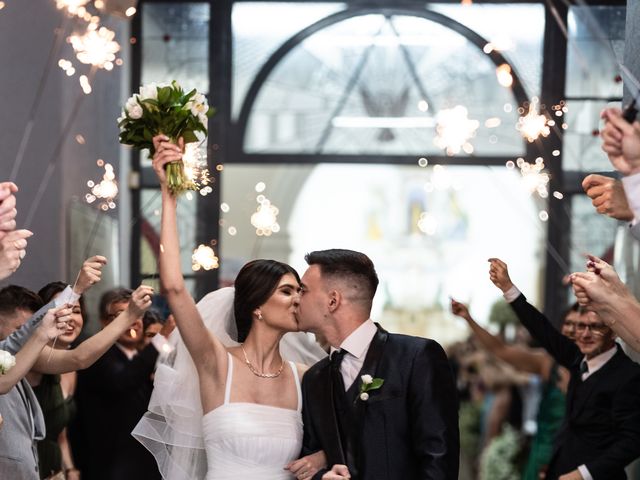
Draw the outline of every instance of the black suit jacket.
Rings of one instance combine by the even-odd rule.
[[[347,464],[360,480],[409,479],[445,479],[454,480],[458,478],[459,444],[457,407],[458,401],[452,372],[446,356],[439,344],[432,340],[389,333],[379,328],[370,346],[360,375],[368,374],[385,380],[380,389],[371,391],[368,401],[357,400],[353,419],[359,437],[355,446],[357,455],[349,455],[342,448],[334,406],[329,359],[323,359],[309,369],[302,381],[304,433],[303,456],[323,449],[327,455],[329,467],[335,464]],[[358,458],[357,465],[349,465],[348,458]],[[319,479],[323,472],[319,472],[314,478]],[[355,382],[361,382],[359,375]]]
[[[562,365],[570,371],[571,375],[567,393],[566,419],[557,435],[552,459],[549,465],[547,479],[552,480],[585,464],[594,480],[617,480],[626,478],[624,467],[640,455],[640,366],[631,361],[619,347],[613,358],[582,382],[579,365],[584,356],[572,341],[560,334],[540,312],[527,302],[521,294],[511,305],[523,324],[537,341]]]
[[[120,480],[159,479],[160,477],[154,458],[142,445],[131,436],[131,432],[147,410],[152,388],[151,376],[153,372],[158,354],[154,346],[150,344],[131,360],[115,345],[90,367],[78,373],[78,381],[76,394],[77,416],[70,429],[70,434],[77,465],[81,471],[83,480]]]

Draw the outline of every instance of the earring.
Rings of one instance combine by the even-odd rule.
[[[262,319],[262,315],[260,311],[258,313],[258,320],[261,321]]]

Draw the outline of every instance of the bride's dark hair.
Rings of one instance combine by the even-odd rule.
[[[254,310],[264,304],[276,289],[282,277],[287,274],[292,274],[300,284],[300,278],[296,270],[287,264],[273,260],[259,259],[248,262],[242,267],[235,280],[234,312],[239,342],[244,342],[251,328]]]

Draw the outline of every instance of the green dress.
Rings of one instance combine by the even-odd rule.
[[[46,437],[38,442],[39,468],[41,478],[45,478],[62,470],[62,458],[58,440],[59,435],[69,423],[75,414],[75,404],[72,396],[65,400],[61,388],[59,375],[43,375],[40,384],[33,389],[43,412],[46,430]]]
[[[522,480],[538,480],[540,470],[547,466],[551,458],[555,436],[561,425],[564,419],[565,413],[565,396],[562,392],[556,385],[558,377],[558,365],[554,363],[550,373],[550,377],[544,386],[541,400],[537,417],[537,431],[532,440],[529,455],[522,476]]]

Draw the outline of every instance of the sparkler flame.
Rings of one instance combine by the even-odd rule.
[[[92,203],[98,199],[102,200],[99,206],[102,210],[115,209],[117,204],[114,201],[118,194],[118,187],[113,167],[110,163],[102,163],[102,159],[97,162],[100,166],[104,166],[105,172],[103,175],[103,179],[97,185],[92,181],[88,181],[87,185],[91,188],[91,192],[85,195],[85,199],[88,203]]]
[[[215,254],[212,248],[204,244],[200,244],[194,251],[192,255],[192,268],[194,271],[198,271],[201,269],[208,270],[217,269],[219,266],[219,259]]]
[[[56,5],[58,9],[65,9],[69,14],[74,15],[84,15],[85,11],[86,11],[84,7],[90,0],[56,0]]]
[[[77,59],[82,63],[91,65],[108,70],[113,69],[113,64],[116,60],[116,54],[120,49],[120,45],[114,40],[115,32],[105,27],[96,28],[95,24],[91,24],[83,35],[73,35],[68,38],[76,54]]]
[[[543,159],[539,157],[534,164],[525,161],[521,158],[519,158],[517,164],[520,169],[523,184],[530,193],[536,193],[543,199],[548,197],[548,186],[550,179],[550,177],[548,173],[544,171],[545,165]]]
[[[256,198],[259,204],[256,212],[251,215],[251,223],[256,229],[256,234],[259,236],[269,236],[273,233],[279,232],[280,228],[279,224],[277,222],[277,216],[280,210],[274,205],[263,195],[260,195]]]
[[[540,135],[547,137],[550,132],[549,123],[545,115],[539,114],[538,109],[538,100],[535,96],[530,103],[528,113],[524,116],[520,117],[516,126],[517,130],[531,143],[540,137]]]
[[[205,196],[213,191],[211,185],[211,179],[206,160],[206,155],[203,148],[196,142],[186,144],[184,153],[182,159],[186,178],[191,182],[195,184],[201,195]]]
[[[474,137],[479,126],[479,121],[468,119],[468,110],[464,107],[459,105],[451,109],[440,110],[436,117],[437,124],[436,129],[436,137],[433,142],[440,148],[445,149],[447,155],[452,156],[458,153],[462,150],[469,154],[473,152],[473,147],[468,141]]]

